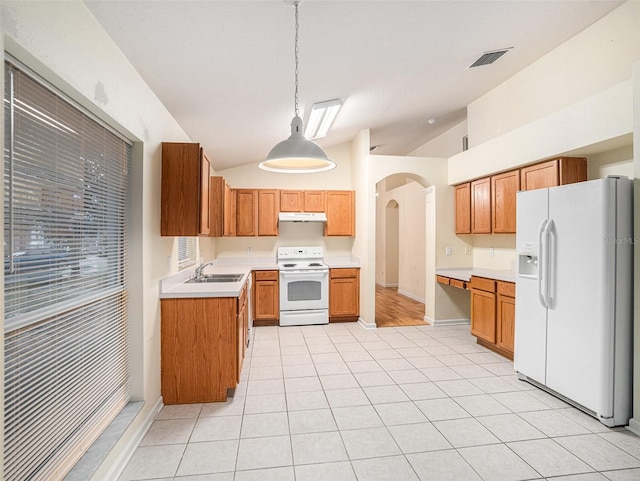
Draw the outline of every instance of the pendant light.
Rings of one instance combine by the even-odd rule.
[[[270,151],[265,160],[258,164],[260,168],[267,171],[286,173],[309,173],[326,171],[335,168],[336,164],[328,158],[326,154],[319,145],[305,137],[303,122],[299,115],[298,100],[298,66],[299,62],[298,33],[299,29],[298,12],[299,0],[295,0],[293,4],[295,8],[295,81],[294,114],[291,124],[291,137],[279,143]]]

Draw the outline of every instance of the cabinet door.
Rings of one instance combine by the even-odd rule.
[[[201,171],[200,176],[200,192],[199,209],[200,213],[199,230],[199,235],[209,235],[210,229],[209,200],[209,192],[210,184],[209,180],[210,176],[210,162],[204,153],[204,149],[200,148],[200,167]]]
[[[466,183],[455,186],[455,230],[456,234],[471,234],[471,198],[470,183]]]
[[[258,232],[258,195],[257,190],[249,189],[235,189],[236,201],[236,236],[256,236]]]
[[[334,321],[357,320],[359,316],[359,269],[346,268],[344,269],[331,269],[330,273],[329,296],[329,315],[330,321]]]
[[[564,185],[588,180],[587,179],[587,158],[569,157],[562,157],[558,159],[559,163],[559,185]]]
[[[515,318],[515,298],[499,294],[497,295],[497,323],[496,344],[500,347],[512,353],[514,352],[514,340]]]
[[[196,143],[165,143],[162,146],[161,212],[161,236],[196,236],[208,231],[209,223],[208,215],[209,203],[208,199],[209,185],[209,161],[202,155],[200,146]]]
[[[259,321],[274,321],[279,319],[279,288],[278,271],[255,271],[254,276],[254,285],[253,289],[254,303],[253,319]]]
[[[496,175],[491,177],[492,211],[492,229],[494,233],[516,233],[516,194],[520,187],[520,170],[516,170]]]
[[[211,237],[220,237],[224,235],[224,222],[225,200],[225,183],[224,178],[217,176],[210,176],[209,203],[210,228],[209,235]]]
[[[161,387],[164,404],[213,402],[226,400],[227,390],[237,385],[236,357],[237,353],[237,342],[234,321],[237,317],[237,298],[177,298],[175,299],[161,299]]]
[[[325,210],[327,217],[327,221],[325,225],[325,236],[355,236],[355,195],[354,191],[327,191],[325,200],[326,206]]]
[[[471,190],[471,232],[475,234],[486,233],[491,233],[491,185],[490,178],[485,178],[471,182],[470,186]]]
[[[550,161],[544,162],[527,167],[521,169],[521,186],[522,190],[532,190],[557,186],[559,185],[559,181],[558,160],[552,160]]]
[[[325,191],[303,191],[304,201],[304,212],[325,212]]]
[[[496,293],[484,291],[472,288],[471,293],[471,332],[473,335],[491,343],[495,343],[496,339]]]
[[[258,235],[263,236],[278,236],[278,214],[280,210],[280,196],[278,190],[270,190],[262,189],[258,191]]]
[[[236,197],[235,192],[225,181],[224,190],[224,198],[223,221],[223,236],[236,236]]]
[[[302,212],[304,207],[304,200],[303,191],[280,190],[280,212]]]

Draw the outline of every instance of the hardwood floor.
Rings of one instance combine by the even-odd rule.
[[[383,327],[429,325],[424,321],[425,309],[424,304],[399,294],[398,295],[397,288],[386,288],[376,285],[376,324],[378,328]]]

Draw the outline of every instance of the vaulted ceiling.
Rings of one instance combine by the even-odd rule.
[[[539,0],[470,0],[358,1],[304,0],[299,7],[299,103],[304,122],[313,103],[340,97],[345,103],[329,135],[317,141],[324,148],[350,141],[361,129],[370,129],[372,145],[380,145],[375,154],[404,155],[466,118],[466,106],[624,2],[615,0]],[[261,161],[275,144],[289,136],[294,109],[294,8],[291,0],[246,1],[242,0],[154,1],[84,0],[92,13],[193,141],[202,143],[216,171]],[[468,68],[482,53],[504,48],[511,49],[492,65]]]

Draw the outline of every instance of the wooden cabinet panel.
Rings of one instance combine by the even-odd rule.
[[[499,282],[498,283],[496,329],[496,342],[497,346],[507,351],[512,355],[514,351],[515,312],[515,283]]]
[[[209,204],[210,220],[210,229],[209,236],[214,237],[231,236],[235,235],[235,208],[235,197],[232,190],[223,177],[213,176],[210,179],[210,200]]]
[[[471,296],[471,333],[475,336],[491,343],[495,343],[496,339],[496,293],[474,289],[472,283]]]
[[[162,143],[161,214],[161,236],[186,236],[209,235],[209,176],[210,164],[201,147],[196,143]]]
[[[357,321],[359,314],[359,269],[355,268],[339,268],[335,269],[330,269],[329,292],[329,318],[330,322],[348,321]]]
[[[227,390],[236,386],[238,377],[236,360],[237,352],[237,336],[236,332],[237,298],[182,298],[178,299],[161,299],[161,387],[164,404],[213,402],[226,400]]]
[[[280,210],[280,196],[278,190],[272,190],[262,189],[258,191],[258,235],[263,236],[278,236],[278,214]]]
[[[471,195],[471,232],[474,234],[491,233],[491,185],[490,178],[483,178],[470,183]]]
[[[455,230],[456,234],[471,234],[471,194],[470,183],[468,182],[463,184],[455,186]]]
[[[247,346],[248,332],[248,310],[247,287],[245,283],[238,299],[237,314],[237,340],[236,363],[236,384],[240,383],[240,377]]]
[[[491,177],[492,210],[492,232],[497,233],[516,233],[516,195],[520,187],[520,171],[516,170],[496,175]]]
[[[224,203],[223,224],[224,228],[223,232],[223,236],[236,236],[236,214],[237,204],[235,192],[229,185],[225,183],[224,190]]]
[[[355,236],[355,191],[327,191],[325,201],[325,211],[327,216],[327,220],[324,232],[326,236]]]
[[[236,236],[256,236],[258,232],[258,191],[254,189],[235,189],[236,201]]]
[[[547,161],[526,167],[521,169],[521,186],[522,190],[532,190],[542,188],[553,187],[587,180],[587,159],[579,157],[560,157],[560,158]]]
[[[305,212],[325,212],[325,191],[303,191],[304,203],[304,208],[303,206]]]
[[[278,271],[253,271],[253,317],[255,325],[277,325],[279,317],[279,275]]]
[[[304,207],[304,198],[303,191],[280,190],[280,212],[302,212]]]
[[[319,190],[292,191],[290,190],[280,190],[280,212],[325,212],[325,191]]]

